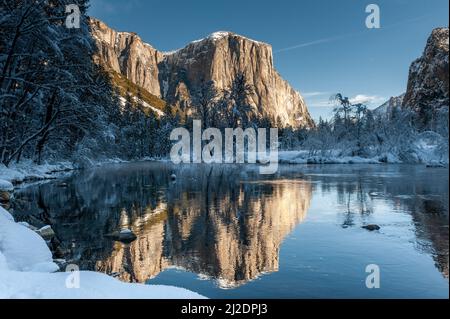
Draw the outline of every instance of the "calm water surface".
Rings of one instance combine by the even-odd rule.
[[[181,286],[213,298],[449,298],[448,264],[449,241],[448,234],[448,169],[428,168],[421,166],[369,165],[281,166],[278,174],[271,176],[260,175],[257,166],[174,166],[168,163],[143,163],[112,165],[90,171],[83,171],[63,180],[25,187],[17,194],[14,215],[37,226],[52,224],[60,243],[58,253],[64,258],[78,264],[82,269],[99,271],[116,276],[122,281]],[[365,284],[368,264],[377,264],[381,271],[381,289],[367,289]],[[128,245],[113,241],[107,235],[124,227],[131,228],[137,235],[137,240]],[[369,232],[361,227],[368,224],[380,224],[380,231]],[[171,182],[170,174],[176,174],[177,180]]]

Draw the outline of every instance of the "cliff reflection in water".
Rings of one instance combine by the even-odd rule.
[[[203,172],[195,178],[189,174],[182,174],[180,182],[171,185],[167,191],[168,204],[163,204],[139,217],[130,220],[130,227],[139,234],[137,240],[129,245],[116,244],[109,258],[97,262],[97,269],[109,273],[119,272],[121,280],[143,282],[169,267],[179,267],[204,276],[215,278],[221,287],[233,287],[256,278],[262,273],[278,271],[280,245],[284,238],[305,217],[311,196],[311,188],[306,182],[291,184],[280,182],[263,184],[239,183],[239,176],[229,175],[225,172],[212,170]]]
[[[84,269],[93,269],[118,276],[121,280],[129,282],[145,282],[165,269],[173,267],[182,268],[206,277],[216,279],[219,286],[224,288],[237,286],[254,279],[263,273],[278,271],[280,246],[283,240],[306,216],[312,194],[311,185],[306,181],[272,180],[253,182],[258,171],[212,166],[202,166],[174,171],[169,164],[155,169],[137,169],[120,174],[120,168],[112,174],[101,170],[89,176],[80,177],[68,183],[68,189],[58,190],[58,198],[46,198],[46,194],[55,193],[44,189],[58,186],[42,185],[40,192],[28,194],[37,198],[27,200],[40,202],[40,218],[53,225],[63,248],[65,258],[74,260]],[[104,235],[127,226],[137,234],[137,240],[128,245],[112,241]],[[175,171],[178,181],[170,182],[170,176]]]

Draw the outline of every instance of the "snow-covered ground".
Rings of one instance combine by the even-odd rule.
[[[109,276],[99,273],[86,271],[76,272],[58,272],[58,266],[52,261],[52,255],[43,238],[24,225],[15,222],[11,214],[0,207],[0,298],[36,298],[55,299],[108,298],[115,299],[122,298],[145,299],[198,299],[205,298],[198,294],[182,288],[162,286],[123,283]]]
[[[133,97],[133,101],[143,106],[143,107],[151,109],[158,117],[164,116],[165,114],[164,112],[157,108],[140,99],[136,97]],[[119,101],[121,105],[122,108],[124,108],[127,102],[127,100],[123,97],[119,97]]]
[[[0,180],[6,181],[14,184],[18,184],[23,182],[58,178],[58,174],[62,174],[78,169],[77,165],[71,162],[64,162],[64,161],[53,164],[46,163],[41,165],[37,165],[31,161],[23,161],[17,164],[15,162],[8,167],[0,163]],[[116,163],[123,163],[128,162],[123,160],[114,158],[113,159],[98,161],[90,161],[83,164],[93,167]]]
[[[69,162],[61,162],[57,164],[49,164],[37,165],[29,161],[25,161],[18,164],[12,164],[8,167],[7,167],[0,163],[0,180],[8,181],[14,183],[20,183],[26,181],[46,179],[52,178],[52,174],[59,172],[69,171],[74,169],[74,165]]]
[[[311,156],[308,151],[280,151],[279,154],[279,163],[294,164],[381,164],[382,162],[377,158],[368,158],[344,156],[345,157],[335,155],[334,152],[330,152],[330,155],[324,156]]]
[[[405,152],[404,157],[400,156],[398,151],[387,152],[379,154],[376,152],[372,152],[375,156],[369,157],[349,156],[341,155],[346,153],[338,149],[334,149],[323,152],[316,152],[316,155],[311,155],[309,150],[279,151],[279,163],[296,164],[379,164],[383,163],[396,164],[415,164],[438,165],[448,165],[449,160],[440,149],[444,144],[436,142],[435,134],[431,132],[422,133],[416,141],[409,146],[409,152]]]

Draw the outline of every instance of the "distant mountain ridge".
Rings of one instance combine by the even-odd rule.
[[[255,91],[246,97],[246,101],[259,116],[265,117],[283,126],[302,127],[310,127],[314,125],[303,97],[284,80],[273,67],[272,46],[229,32],[216,32],[203,39],[191,42],[183,48],[172,52],[162,52],[143,42],[136,33],[124,32],[118,32],[110,28],[104,23],[91,17],[89,21],[92,35],[96,42],[98,48],[97,61],[109,69],[124,77],[161,101],[184,108],[188,106],[202,82],[212,81],[218,90],[228,89],[239,74],[243,74]]]
[[[377,114],[381,115],[385,114],[389,114],[391,113],[393,109],[402,107],[404,98],[405,97],[405,93],[404,93],[399,96],[393,97],[392,97],[386,102],[374,110],[374,113]]]

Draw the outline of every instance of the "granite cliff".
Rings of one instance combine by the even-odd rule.
[[[238,75],[242,74],[253,88],[252,92],[246,97],[246,102],[251,106],[254,113],[260,116],[265,117],[284,126],[303,127],[311,127],[313,123],[304,100],[301,95],[284,80],[274,68],[273,61],[272,47],[268,44],[252,40],[230,32],[216,32],[203,39],[191,42],[183,48],[172,52],[161,52],[146,43],[135,33],[123,32],[118,32],[110,28],[104,23],[91,17],[90,21],[91,31],[98,48],[97,61],[107,68],[125,77],[130,81],[160,99],[170,104],[188,108],[201,83],[212,81],[217,89],[221,90],[229,88]]]

